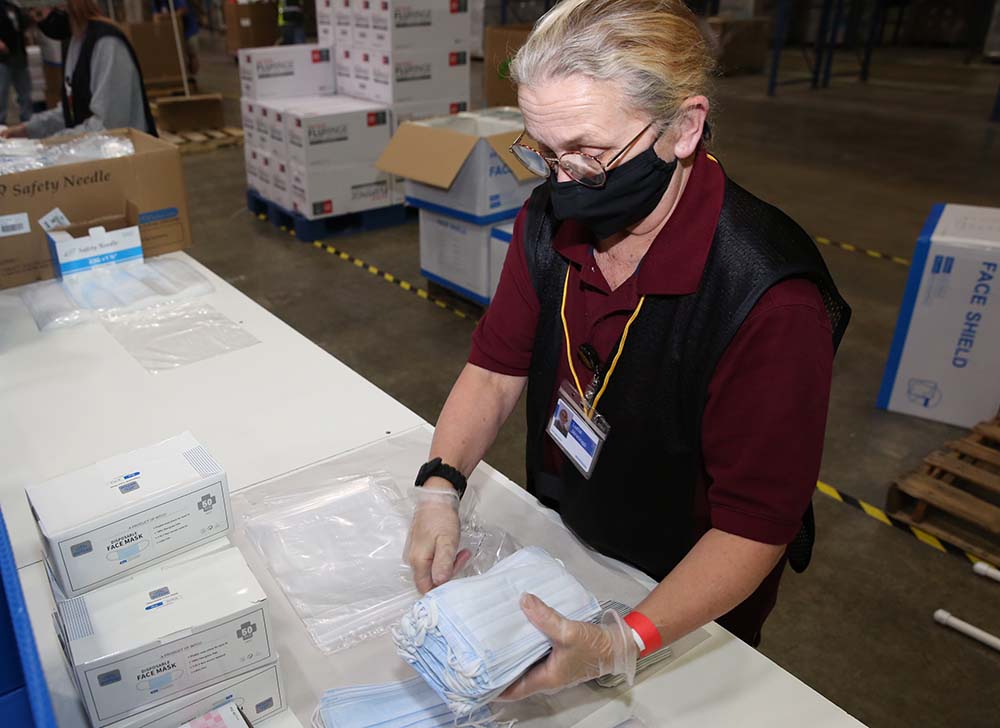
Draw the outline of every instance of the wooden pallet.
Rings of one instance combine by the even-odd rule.
[[[893,516],[930,534],[958,546],[971,554],[994,563],[1000,563],[1000,417],[978,425],[962,439],[944,444],[944,448],[925,457],[921,469],[897,480],[889,488],[886,510]]]
[[[225,147],[243,144],[244,133],[242,129],[237,127],[224,127],[220,129],[209,129],[183,132],[176,134],[160,131],[160,138],[177,146],[181,154],[210,151]]]

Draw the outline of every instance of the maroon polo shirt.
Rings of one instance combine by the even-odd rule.
[[[832,372],[833,350],[831,326],[818,289],[809,281],[793,279],[775,285],[758,300],[720,360],[710,382],[701,435],[704,466],[691,516],[697,537],[714,528],[763,543],[786,545],[795,538],[818,478]],[[649,248],[635,274],[613,291],[594,261],[591,235],[572,221],[562,224],[551,244],[570,263],[566,318],[582,387],[592,375],[575,352],[582,343],[590,343],[607,362],[641,296],[675,296],[695,293],[702,276],[723,200],[724,173],[714,158],[699,150],[691,175],[674,211]],[[494,300],[475,331],[469,363],[514,377],[528,374],[540,306],[529,273],[521,237],[525,214],[524,208],[516,219],[513,236]],[[784,561],[748,600],[718,621],[747,642],[756,643],[761,625],[773,607]],[[551,441],[546,444],[546,468],[573,467]],[[561,360],[556,382],[573,381],[566,355]]]

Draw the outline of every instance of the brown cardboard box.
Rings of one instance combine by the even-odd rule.
[[[7,288],[54,277],[47,240],[38,220],[57,207],[74,223],[119,214],[131,203],[137,208],[145,256],[149,257],[190,247],[191,236],[187,199],[179,152],[174,145],[130,129],[108,132],[130,138],[135,146],[135,155],[112,159],[88,161],[0,176],[0,288]],[[11,225],[28,228],[26,233],[3,232]],[[65,141],[64,137],[45,140],[48,144]]]
[[[728,75],[739,73],[761,73],[767,65],[769,44],[771,39],[771,25],[769,17],[759,17],[743,19],[712,17],[707,19],[708,26],[716,37],[719,67],[722,73]]]
[[[221,94],[204,94],[187,97],[182,96],[161,98],[158,102],[158,115],[157,122],[158,128],[168,132],[177,133],[185,131],[212,129],[219,129],[225,126]]]
[[[508,25],[504,26],[487,26],[485,33],[484,67],[483,72],[486,107],[501,106],[517,106],[516,89],[509,77],[509,62],[518,49],[523,45],[532,29],[532,25]]]
[[[278,23],[278,4],[274,2],[257,2],[248,4],[237,4],[229,3],[225,4],[226,44],[227,52],[235,53],[242,48],[253,48],[274,45],[279,38]]]
[[[128,34],[137,55],[143,75],[144,82],[148,85],[182,84],[182,73],[171,22],[156,22],[132,23],[127,26]]]

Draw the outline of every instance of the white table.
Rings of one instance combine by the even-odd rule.
[[[0,500],[15,549],[21,580],[58,720],[64,728],[86,725],[50,623],[52,606],[34,528],[23,499],[23,486],[189,428],[227,469],[236,502],[240,490],[339,454],[325,466],[346,472],[383,468],[403,483],[424,458],[431,431],[418,417],[199,265],[216,287],[209,303],[259,338],[257,345],[153,376],[141,367],[97,324],[40,334],[14,290],[0,292],[0,443]],[[522,727],[563,725],[584,728],[611,728],[634,714],[651,726],[813,726],[856,726],[858,721],[713,623],[692,638],[680,657],[644,676],[633,690],[616,692],[584,686],[559,695],[517,707]],[[321,689],[344,683],[403,678],[407,671],[384,637],[330,657],[316,650],[279,590],[250,558],[269,595],[292,710],[266,722],[267,728],[293,728],[306,723]],[[470,481],[480,497],[480,513],[510,531],[522,543],[540,543],[562,560],[602,598],[639,599],[651,582],[623,569],[611,568],[573,538],[553,514],[489,466],[482,465]]]

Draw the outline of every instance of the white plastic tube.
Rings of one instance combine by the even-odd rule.
[[[983,561],[978,561],[973,565],[973,569],[976,574],[992,579],[1000,583],[1000,570]]]
[[[947,626],[992,648],[1000,652],[1000,638],[975,626],[953,616],[947,610],[939,609],[934,612],[934,620],[943,625]]]

